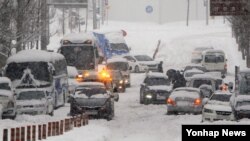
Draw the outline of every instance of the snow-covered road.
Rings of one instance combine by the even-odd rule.
[[[143,105],[139,104],[139,93],[140,85],[144,77],[144,74],[132,74],[131,79],[132,86],[124,93],[120,94],[120,98],[119,102],[115,103],[115,117],[113,121],[99,120],[90,120],[89,125],[76,129],[67,133],[62,136],[49,138],[48,141],[132,141],[149,141],[164,140],[181,141],[181,125],[186,124],[201,124],[201,115],[166,115],[167,110],[166,105]],[[232,37],[230,27],[219,20],[217,21],[212,21],[209,26],[205,26],[204,21],[191,22],[190,26],[186,27],[184,22],[161,25],[149,23],[135,23],[111,22],[103,27],[106,30],[125,29],[128,33],[126,40],[128,45],[132,47],[132,53],[144,53],[152,55],[158,40],[161,39],[162,43],[157,59],[161,59],[164,60],[164,69],[165,71],[170,68],[181,68],[190,63],[192,50],[198,46],[212,46],[218,49],[223,49],[226,53],[228,58],[229,74],[225,81],[233,81],[234,66],[239,65],[243,68],[245,68],[245,63],[241,59],[240,53],[237,50],[235,41]],[[50,120],[64,118],[69,113],[69,105],[55,110],[55,117],[45,116],[27,116],[29,115],[18,116],[16,120],[0,120],[0,130],[4,127],[9,127],[39,122],[44,122]],[[239,122],[221,121],[214,122],[213,124],[250,124],[250,119],[243,119]],[[59,36],[51,39],[53,42],[49,49],[55,49],[59,43]],[[210,124],[212,123],[206,122],[204,124]]]

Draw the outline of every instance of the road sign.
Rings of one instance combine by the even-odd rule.
[[[71,1],[67,0],[48,0],[48,5],[52,5],[56,8],[87,8],[88,6],[88,0],[69,0]]]
[[[222,16],[239,15],[244,15],[248,13],[247,9],[246,8],[246,4],[247,0],[210,0],[210,16]]]
[[[145,10],[147,11],[145,12],[149,14],[153,12],[153,7],[151,5],[147,5],[149,6],[146,6]]]

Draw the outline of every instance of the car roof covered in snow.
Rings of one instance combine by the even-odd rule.
[[[205,73],[199,69],[193,68],[184,72],[187,73],[197,73],[195,72],[200,73]]]
[[[197,74],[191,77],[190,76],[191,80],[195,79],[193,80],[198,79],[214,79],[212,80],[222,79],[219,77],[217,77],[210,74],[205,74],[207,73],[203,74]]]
[[[45,51],[41,50],[24,50],[17,53],[18,54],[13,55],[7,59],[7,64],[15,62],[15,63],[28,62],[54,62],[58,60],[64,59],[64,57],[63,55],[58,53]]]
[[[63,40],[67,40],[73,43],[83,43],[88,40],[92,40],[95,39],[93,33],[91,32],[86,32],[88,33],[83,32],[81,33],[71,33],[66,35],[61,39]]]
[[[90,86],[98,86],[105,87],[105,85],[103,83],[99,82],[80,82],[77,87],[77,88],[81,87]]]
[[[11,84],[11,80],[9,78],[5,77],[0,77],[0,83],[7,83]]]
[[[200,92],[200,89],[199,88],[187,87],[180,87],[173,90],[176,91],[186,91],[190,90],[191,91],[195,91]]]
[[[164,73],[156,72],[148,72],[147,74],[146,72],[146,77],[151,78],[164,78],[168,79],[168,78]]]
[[[235,97],[236,101],[250,101],[250,95],[237,95],[237,97]]]
[[[108,59],[107,62],[108,63],[120,62],[124,62],[128,63],[128,62],[125,58],[119,57],[115,57]]]

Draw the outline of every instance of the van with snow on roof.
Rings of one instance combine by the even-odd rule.
[[[53,99],[53,104],[55,108],[64,105],[66,100],[66,96],[68,92],[67,68],[67,66],[64,56],[58,53],[50,52],[39,50],[23,50],[12,56],[7,59],[7,63],[5,67],[5,74],[11,81],[13,86],[16,90],[16,93],[24,89],[34,89],[34,88],[38,91],[46,91]]]
[[[208,50],[204,52],[203,52],[202,56],[202,60],[201,63],[207,70],[208,71],[217,71],[221,72],[222,75],[225,75],[227,72],[227,61],[226,56],[224,52],[225,51],[219,50]]]

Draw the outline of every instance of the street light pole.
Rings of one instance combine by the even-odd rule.
[[[190,4],[190,0],[187,0],[188,3],[187,4],[187,19],[186,23],[187,22],[186,24],[188,27],[189,23],[189,9],[190,5],[189,4]]]

